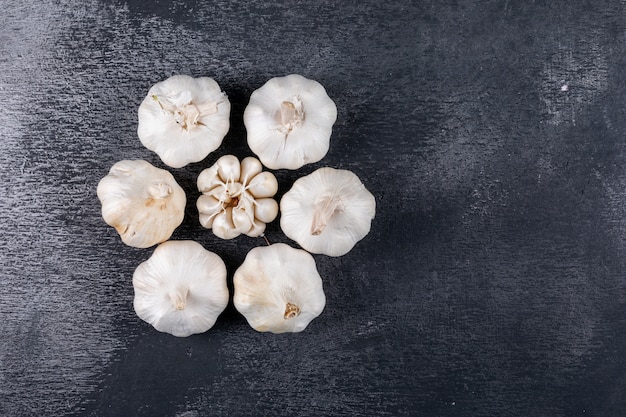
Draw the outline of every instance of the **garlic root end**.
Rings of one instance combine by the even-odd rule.
[[[301,311],[300,307],[295,304],[289,303],[287,303],[286,306],[284,314],[284,318],[285,320],[292,319],[300,315]]]

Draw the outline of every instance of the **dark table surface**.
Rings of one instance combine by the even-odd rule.
[[[626,411],[626,3],[618,1],[307,1],[195,1],[1,0],[0,31],[0,315],[0,415],[171,416],[239,415],[296,416],[623,416]],[[182,338],[161,334],[136,317],[133,308],[132,271],[154,251],[127,247],[101,217],[95,186],[118,159],[144,159],[162,168],[164,163],[136,139],[137,108],[151,85],[176,73],[214,77],[232,101],[231,128],[221,147],[201,162],[171,171],[190,197],[185,220],[172,239],[193,239],[223,257],[231,277],[249,250],[265,242],[243,236],[224,242],[200,227],[195,207],[197,175],[222,155],[250,156],[242,115],[251,93],[270,78],[296,72],[322,83],[339,108],[328,156],[296,171],[278,170],[279,197],[299,178],[322,166],[353,170],[377,199],[377,215],[369,235],[344,257],[315,256],[327,298],[326,310],[302,333],[277,335],[254,332],[231,304],[208,333]],[[268,226],[267,239],[297,246],[282,234],[277,220]]]

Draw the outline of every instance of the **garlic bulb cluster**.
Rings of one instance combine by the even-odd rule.
[[[296,241],[304,250],[281,243],[251,249],[233,277],[235,307],[256,331],[274,333],[301,332],[324,310],[326,301],[322,281],[311,253],[339,256],[346,254],[369,232],[376,207],[375,199],[355,174],[349,171],[325,167],[297,180],[278,204],[274,197],[279,189],[275,175],[263,169],[263,165],[271,169],[295,169],[322,159],[328,153],[332,129],[337,117],[337,107],[320,83],[295,74],[271,79],[253,93],[244,114],[248,145],[258,158],[250,157],[239,160],[235,155],[224,155],[197,176],[197,187],[201,193],[196,203],[200,224],[222,239],[232,239],[242,234],[252,237],[263,236],[267,224],[281,214],[280,226],[286,236]],[[159,330],[181,338],[210,330],[229,301],[226,266],[219,256],[191,240],[167,241],[183,220],[186,203],[185,193],[169,172],[142,160],[117,162],[98,185],[97,193],[102,205],[102,215],[106,223],[114,227],[127,245],[144,248],[158,244],[151,257],[137,267],[133,275],[134,307],[137,316]],[[139,108],[137,133],[143,145],[156,153],[167,166],[177,168],[199,161],[218,148],[229,129],[230,101],[212,78],[175,75],[152,86]]]
[[[173,232],[183,221],[186,198],[183,190],[168,171],[157,168],[144,160],[123,160],[113,165],[108,175],[101,179],[97,188],[97,194],[102,206],[102,215],[105,222],[116,229],[125,244],[139,248],[146,248],[167,240]]]
[[[191,163],[200,161],[219,147],[229,128],[230,102],[217,83],[213,79],[206,77],[195,78],[185,75],[176,75],[157,83],[149,89],[148,94],[141,104],[138,111],[138,137],[145,147],[157,153],[164,163],[173,168],[179,168]]]
[[[283,333],[288,332],[302,332],[312,320],[320,315],[324,308],[326,299],[323,290],[321,277],[317,271],[314,259],[310,254],[302,250],[292,248],[286,244],[278,243],[267,247],[256,247],[249,252],[243,263],[234,274],[234,303],[236,308],[246,319],[252,328],[261,332]]]
[[[197,201],[200,222],[203,227],[211,229],[216,236],[225,239],[231,239],[242,234],[253,237],[260,236],[264,231],[267,223],[273,221],[278,213],[278,203],[272,198],[276,193],[279,186],[275,177],[271,172],[263,172],[261,163],[255,158],[247,157],[240,162],[234,155],[224,155],[213,166],[201,172],[197,181],[198,190],[203,193]]]
[[[356,243],[369,233],[372,219],[375,215],[375,199],[355,174],[349,171],[325,167],[297,180],[292,187],[283,197],[280,204],[281,216],[280,224],[285,235],[294,240],[305,249],[313,253],[319,253],[331,256],[341,256],[350,251]]]
[[[247,130],[247,139],[249,147],[259,158],[264,165],[271,169],[297,169],[306,164],[320,161],[329,150],[329,143],[333,125],[337,117],[337,109],[335,104],[328,96],[323,86],[317,82],[296,74],[273,78],[252,93],[249,103],[244,112],[244,123]]]
[[[226,280],[226,266],[219,256],[203,248],[200,244],[193,241],[169,241],[159,245],[149,259],[138,266],[133,275],[133,286],[135,291],[134,308],[138,317],[150,324],[158,331],[169,333],[178,337],[184,337],[209,330],[227,305],[229,296]]]

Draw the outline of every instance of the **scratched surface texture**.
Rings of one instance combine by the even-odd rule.
[[[196,417],[213,415],[322,416],[620,416],[626,408],[626,4],[615,0],[573,1],[369,1],[274,1],[0,0],[0,306],[0,416],[163,416]],[[315,256],[327,298],[326,310],[301,334],[278,335],[255,333],[230,304],[211,331],[183,339],[159,333],[136,317],[133,308],[132,271],[153,252],[126,247],[101,218],[95,186],[117,160],[141,158],[165,167],[136,137],[137,108],[151,85],[176,73],[214,77],[232,100],[231,129],[220,148],[201,162],[171,171],[188,194],[187,218],[172,238],[196,240],[224,258],[231,276],[250,249],[264,242],[244,236],[223,242],[198,226],[196,176],[223,154],[250,155],[241,116],[251,93],[269,78],[296,72],[320,81],[337,104],[338,114],[329,152],[323,160],[295,171],[276,170],[281,196],[296,179],[323,165],[353,170],[377,198],[377,215],[370,234],[344,257]],[[291,243],[275,221],[267,229],[269,241]]]

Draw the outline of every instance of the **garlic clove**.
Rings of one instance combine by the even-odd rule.
[[[299,332],[305,329],[312,320],[320,315],[325,306],[326,299],[323,291],[322,280],[318,273],[313,257],[306,252],[281,243],[265,247],[258,247],[251,250],[235,273],[233,279],[235,291],[233,300],[236,308],[246,319],[251,327],[260,332],[268,331],[274,333]]]
[[[215,235],[223,239],[227,240],[232,239],[240,235],[241,233],[237,228],[233,222],[232,215],[232,207],[227,207],[226,209],[216,215],[215,216],[212,225],[212,229]]]
[[[239,234],[248,232],[252,228],[252,224],[254,220],[254,214],[249,213],[243,208],[238,208],[236,207],[232,209],[232,222],[235,229]]]
[[[251,193],[254,197],[259,198],[271,197],[275,195],[278,189],[278,184],[277,180],[273,174],[267,171],[259,174],[252,178],[247,187],[247,191]]]
[[[240,176],[240,163],[236,156],[230,155],[225,155],[216,160],[217,169],[219,177],[226,183],[233,182],[239,182]]]
[[[248,184],[252,178],[256,176],[262,172],[262,165],[259,160],[253,157],[245,157],[241,162],[241,166],[240,181],[244,184]]]
[[[198,199],[196,204],[199,211],[210,216],[217,214],[221,211],[222,207],[222,203],[217,199],[211,195],[203,194]]]
[[[213,223],[218,213],[211,214],[207,214],[201,213],[199,216],[199,221],[202,226],[206,228],[212,228]]]
[[[244,234],[250,237],[257,237],[262,236],[266,228],[266,223],[263,222],[255,218],[255,219],[250,230]]]
[[[184,337],[209,330],[228,303],[229,296],[226,281],[226,266],[219,256],[206,250],[198,243],[191,241],[169,241],[159,245],[148,260],[139,265],[133,276],[133,286],[135,291],[134,308],[138,316],[159,331],[169,333],[178,337]]]
[[[255,217],[262,222],[267,223],[271,222],[277,217],[279,209],[279,205],[274,199],[268,198],[263,198],[261,199],[257,199],[254,211],[254,217]]]
[[[167,240],[173,232],[183,221],[186,202],[186,196],[183,190],[168,171],[154,167],[148,162],[141,160],[125,160],[117,162],[110,170],[109,174],[100,181],[97,188],[97,194],[102,205],[102,215],[105,222],[115,228],[124,243],[130,246],[141,248],[146,248]]]
[[[174,168],[180,168],[190,163],[202,160],[211,152],[218,148],[229,129],[230,102],[217,83],[209,77],[193,78],[186,75],[175,75],[152,86],[138,109],[138,136],[144,146],[158,154],[165,164]]]
[[[218,173],[218,165],[214,165],[209,168],[202,171],[198,177],[197,184],[199,191],[203,193],[208,192],[217,186],[224,184]]]
[[[328,96],[323,86],[317,82],[296,74],[270,79],[261,87],[252,93],[249,103],[244,112],[244,123],[246,127],[249,147],[259,158],[264,165],[272,169],[296,169],[306,164],[316,162],[323,158],[328,151],[332,127],[337,117],[336,105]]]
[[[297,180],[292,187],[283,197],[280,203],[281,218],[280,225],[285,235],[294,240],[303,248],[310,252],[325,254],[331,256],[340,256],[349,252],[355,244],[369,233],[372,219],[375,215],[375,198],[365,187],[357,176],[353,172],[325,167]]]

